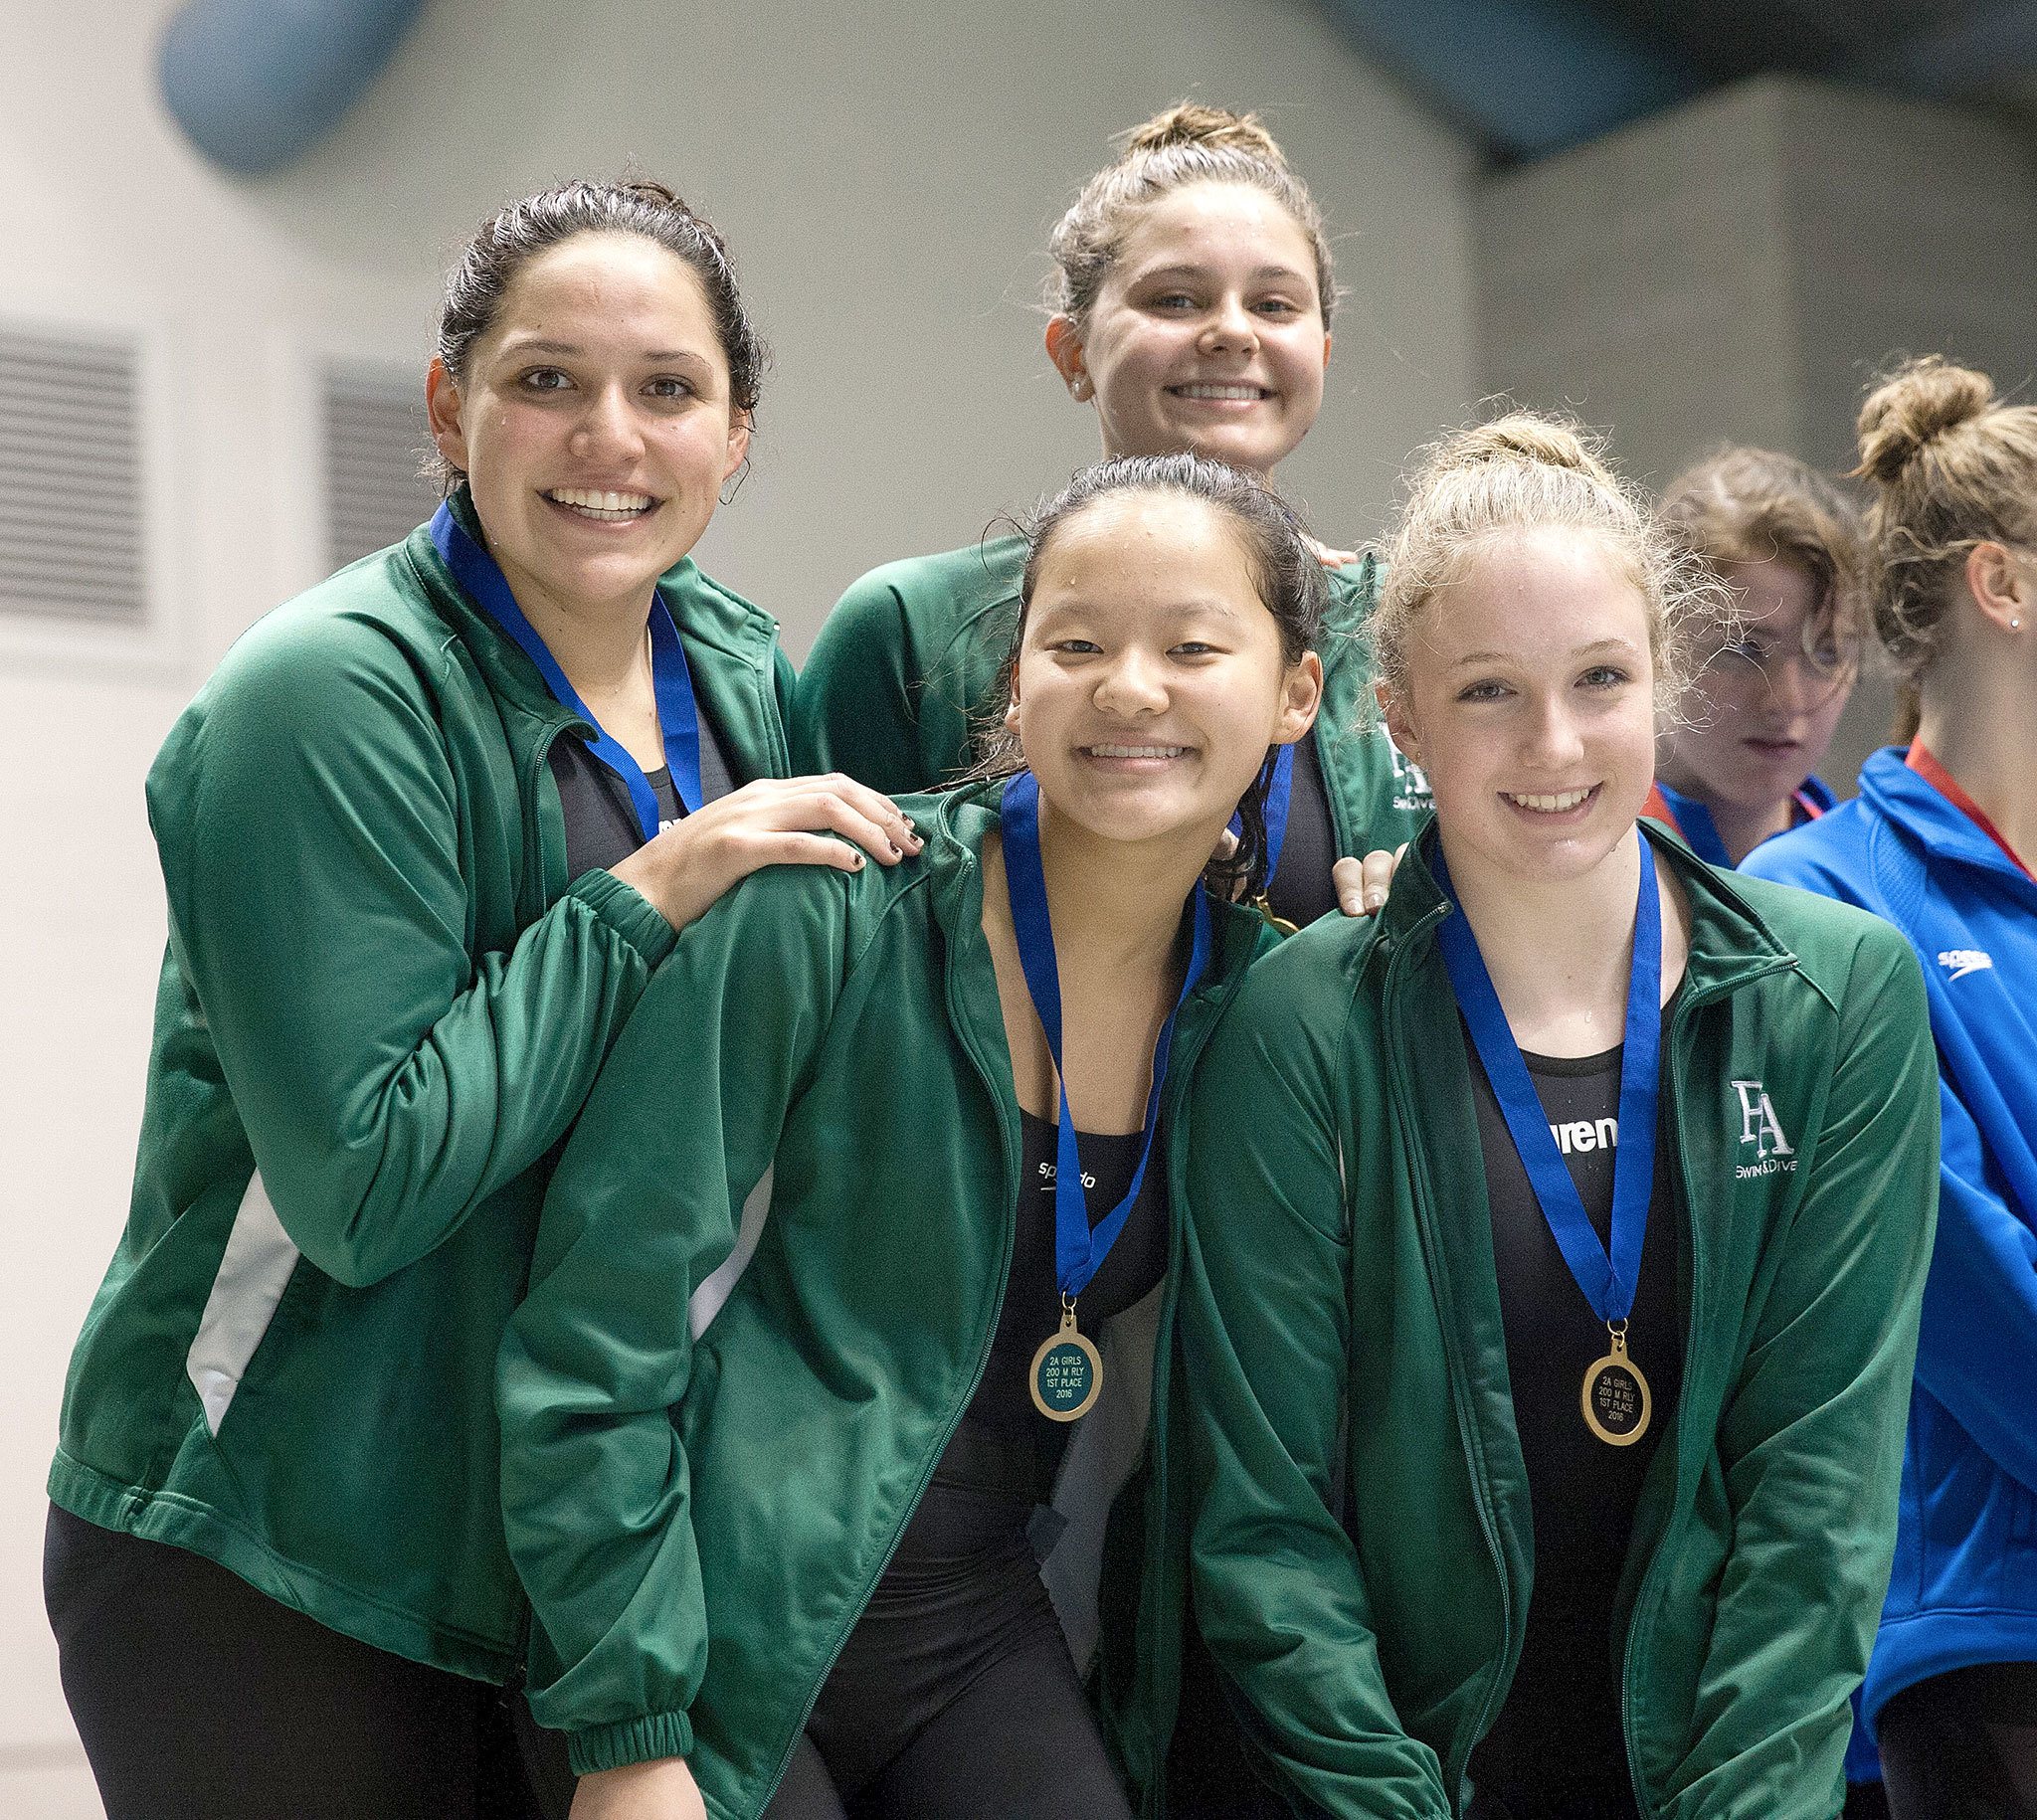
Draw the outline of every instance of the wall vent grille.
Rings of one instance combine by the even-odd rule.
[[[147,618],[138,350],[131,341],[78,338],[0,324],[0,615],[46,617],[139,627]]]
[[[339,364],[326,372],[324,403],[325,458],[329,564],[335,569],[403,538],[436,509],[437,493],[420,474],[420,462],[429,441],[422,386],[414,372]]]

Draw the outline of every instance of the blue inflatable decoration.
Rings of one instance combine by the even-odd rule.
[[[384,67],[424,5],[424,0],[189,0],[169,21],[161,43],[158,72],[169,111],[203,153],[229,170],[255,176],[286,166],[335,126]]]

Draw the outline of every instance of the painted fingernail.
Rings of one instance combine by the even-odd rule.
[[[852,865],[853,869],[861,869],[865,862],[864,855],[858,851],[852,854]]]

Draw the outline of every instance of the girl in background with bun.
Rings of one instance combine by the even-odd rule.
[[[1250,1736],[1294,1810],[1358,1820],[1833,1819],[1856,1687],[1888,1576],[1907,1391],[1936,1183],[1934,1061],[1915,956],[1876,919],[1701,864],[1637,818],[1653,778],[1655,714],[1675,692],[1679,626],[1717,614],[1716,587],[1565,425],[1517,414],[1442,443],[1417,476],[1394,539],[1376,635],[1386,724],[1432,780],[1436,823],[1407,853],[1379,918],[1322,922],[1257,963],[1205,1052],[1191,1094],[1182,1342],[1191,1457],[1194,1594],[1209,1649],[1256,1714]]]
[[[526,1611],[502,1539],[491,1364],[526,1275],[547,1170],[608,1050],[684,925],[760,865],[893,863],[917,842],[893,805],[845,779],[790,781],[782,713],[790,678],[771,620],[688,559],[748,446],[764,356],[716,230],[655,183],[571,183],[507,206],[484,223],[453,271],[425,391],[450,495],[433,522],[270,615],[240,639],[168,737],[147,781],[169,918],[130,1216],[73,1358],[51,1487],[44,1583],[67,1696],[111,1820],[463,1820],[524,1810],[498,1687],[519,1671]]]
[[[1670,481],[1660,511],[1677,540],[1731,591],[1733,612],[1720,637],[1697,636],[1709,659],[1672,714],[1659,742],[1656,788],[1643,812],[1668,821],[1707,863],[1734,867],[1760,841],[1824,813],[1836,800],[1815,773],[1834,735],[1857,676],[1865,627],[1864,553],[1857,511],[1831,481],[1794,457],[1761,449],[1732,448],[1706,458]]]
[[[1032,532],[1000,699],[1002,737],[971,785],[912,802],[928,842],[913,868],[832,880],[809,868],[766,869],[691,933],[651,984],[595,1089],[547,1197],[531,1285],[499,1364],[507,1536],[533,1599],[533,1706],[572,1737],[581,1820],[788,1819],[1131,1820],[1118,1774],[1151,1791],[1171,1696],[1155,1645],[1181,1622],[1166,1499],[1138,1474],[1178,1231],[1170,1210],[1186,1074],[1269,930],[1228,888],[1262,864],[1266,757],[1305,731],[1318,699],[1322,567],[1288,508],[1250,475],[1177,454],[1107,461],[1076,476]],[[1108,1752],[1078,1672],[1100,1635]],[[1234,813],[1245,833],[1205,890],[1213,846]]]
[[[1095,407],[1106,457],[1190,451],[1269,478],[1312,428],[1321,406],[1337,291],[1329,243],[1317,204],[1255,115],[1182,102],[1128,133],[1120,159],[1092,176],[1052,234],[1045,351],[1073,400]],[[881,567],[850,586],[824,627],[800,677],[796,715],[800,763],[843,772],[890,794],[929,789],[966,771],[1016,616],[1024,540],[1014,535]],[[1324,714],[1271,779],[1272,911],[1299,925],[1342,903],[1352,913],[1384,897],[1388,859],[1337,861],[1403,841],[1429,807],[1424,779],[1362,715],[1370,674],[1362,636],[1379,588],[1375,559],[1316,546],[1330,582]]]
[[[1861,1703],[1878,1738],[1890,1810],[1897,1820],[2037,1816],[2037,408],[2001,404],[1986,376],[1930,358],[1907,367],[1871,394],[1860,417],[1860,473],[1871,483],[1876,629],[1900,675],[1918,691],[1918,723],[1911,744],[1869,758],[1856,800],[1759,850],[1749,869],[1868,908],[1903,930],[1923,961],[1940,1063],[1944,1137],[1939,1218],[1912,1399],[1896,1568]]]

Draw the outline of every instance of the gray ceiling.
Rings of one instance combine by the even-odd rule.
[[[1997,91],[2037,70],[2037,7],[2024,0],[1709,0],[1696,7],[1683,0],[1583,0],[1609,27],[1646,35],[1718,83],[1764,71],[1861,77],[1934,93]]]
[[[1531,158],[1572,145],[1743,78],[1771,72],[1815,76],[2015,113],[2037,126],[2037,0],[1321,0],[1364,53],[1396,70],[1443,111],[1480,133],[1500,159]]]

